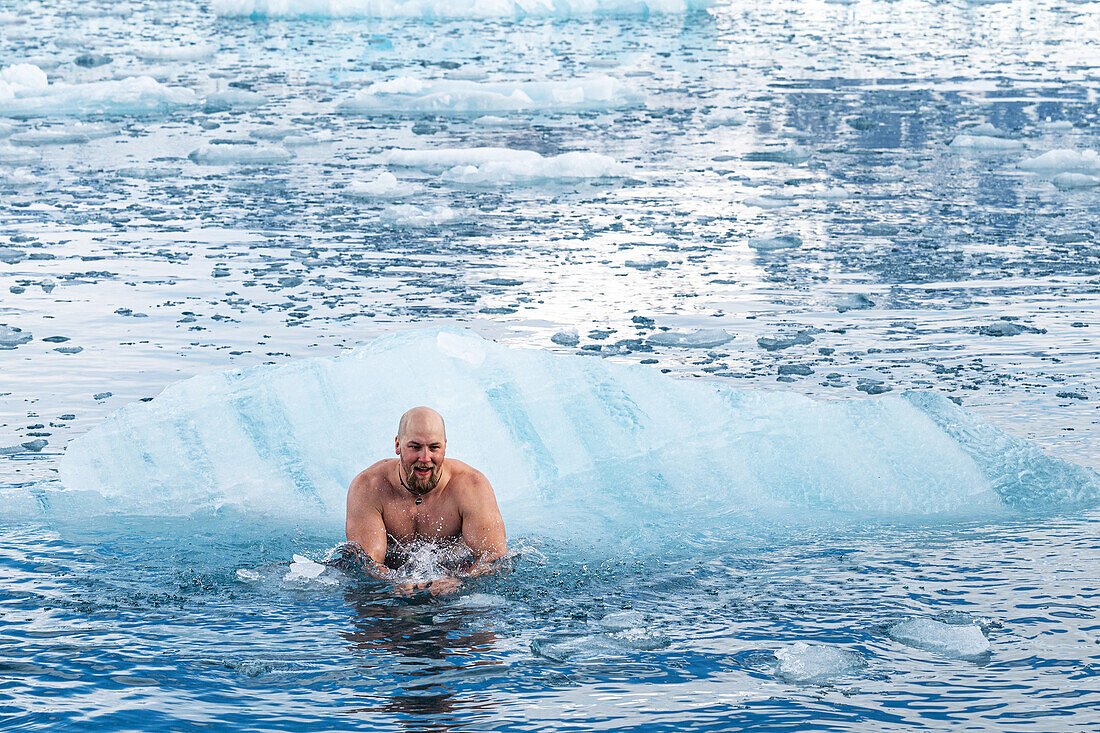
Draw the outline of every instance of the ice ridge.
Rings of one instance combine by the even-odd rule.
[[[506,520],[519,531],[607,533],[636,519],[648,523],[766,511],[794,515],[824,511],[896,516],[978,512],[997,513],[1097,503],[1100,492],[1100,475],[1046,456],[1024,441],[1005,434],[936,393],[917,393],[860,400],[817,401],[789,392],[739,390],[718,382],[675,380],[647,367],[617,365],[598,359],[507,348],[462,330],[425,330],[395,333],[339,356],[204,375],[174,384],[150,402],[127,406],[69,445],[60,465],[65,490],[100,497],[114,511],[187,514],[227,506],[262,515],[342,517],[346,487],[356,473],[388,452],[398,416],[412,404],[433,404],[448,419],[448,454],[482,468],[496,487]]]

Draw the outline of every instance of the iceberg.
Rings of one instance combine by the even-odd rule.
[[[423,80],[407,77],[372,84],[338,105],[338,110],[345,113],[382,115],[413,113],[471,115],[480,117],[489,113],[528,112],[568,112],[612,109],[638,105],[643,101],[642,95],[613,77],[604,75],[584,78],[556,81],[500,82],[482,82],[467,80]]]
[[[387,18],[458,19],[520,18],[565,18],[585,16],[645,16],[663,14],[679,14],[706,9],[715,4],[713,0],[213,0],[212,11],[220,17],[260,19],[271,18],[359,18],[364,19]]]
[[[60,506],[64,495],[92,497],[87,505],[114,512],[181,514],[230,509],[255,515],[337,523],[342,520],[347,486],[358,471],[390,452],[397,419],[410,405],[432,404],[448,419],[448,455],[482,468],[493,484],[510,531],[577,537],[627,537],[631,531],[668,531],[687,522],[729,518],[731,532],[742,531],[745,518],[765,512],[792,518],[826,512],[860,516],[997,515],[1095,505],[1100,499],[1100,477],[1093,471],[1046,456],[1028,442],[1004,433],[937,393],[915,392],[856,400],[819,401],[794,393],[737,389],[718,381],[674,379],[643,365],[622,365],[591,357],[508,348],[463,330],[431,329],[396,332],[338,356],[201,375],[170,386],[150,402],[127,405],[69,444],[61,461]]]
[[[165,85],[148,76],[128,77],[123,79],[71,84],[58,81],[50,84],[44,71],[32,64],[18,64],[0,69],[0,116],[21,119],[46,117],[151,115],[165,113],[175,109],[196,106],[200,98],[190,89]]]

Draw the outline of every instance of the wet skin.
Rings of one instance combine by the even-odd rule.
[[[423,407],[407,412],[395,441],[396,458],[379,461],[355,477],[348,491],[346,535],[371,574],[392,581],[392,571],[384,565],[388,544],[411,545],[426,541],[437,542],[460,541],[474,553],[475,560],[464,572],[426,584],[397,584],[397,592],[410,593],[426,588],[434,594],[451,592],[459,587],[462,577],[481,575],[492,570],[494,561],[504,556],[507,550],[504,526],[491,485],[479,471],[460,461],[445,458],[446,440],[442,419],[433,411]]]

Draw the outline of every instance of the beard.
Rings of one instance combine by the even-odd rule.
[[[407,487],[411,490],[417,493],[422,494],[429,492],[437,486],[441,477],[442,467],[442,462],[438,465],[430,464],[427,467],[431,470],[427,477],[421,478],[416,474],[414,469],[419,465],[417,463],[407,465],[402,462],[402,467]],[[419,467],[423,468],[425,467],[422,463]]]

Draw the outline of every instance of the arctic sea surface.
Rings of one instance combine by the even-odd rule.
[[[1030,1],[388,0],[16,1],[0,5],[0,726],[7,730],[484,730],[1093,731],[1100,729],[1100,368],[1100,3]],[[385,587],[326,564],[343,538],[344,491],[357,471],[390,454],[398,415],[416,403],[437,406],[448,421],[448,454],[479,467],[494,484],[514,552],[506,573],[470,582],[452,596],[397,598]],[[438,557],[424,556],[402,571],[421,580],[436,574]]]

